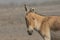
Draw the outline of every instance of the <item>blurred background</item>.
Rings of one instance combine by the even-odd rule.
[[[26,31],[26,26],[25,19],[25,15],[24,4],[27,4],[27,7],[30,8],[35,8],[35,11],[40,14],[48,16],[55,15],[59,16],[60,14],[60,0],[0,0],[0,40],[43,40],[41,36],[40,36],[35,30],[32,36],[29,36]],[[55,31],[57,32],[51,31],[52,39],[53,40],[60,40],[60,31]]]

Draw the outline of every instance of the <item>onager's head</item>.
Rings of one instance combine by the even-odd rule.
[[[34,13],[34,9],[30,8],[32,9],[28,10],[27,9],[26,5],[24,5],[25,7],[26,14],[25,18],[27,27],[27,31],[29,35],[33,35],[32,34],[34,27],[35,23],[34,25],[34,17],[33,19],[31,14]]]
[[[39,30],[40,24],[39,20],[37,19],[39,19],[39,15],[35,15],[37,14],[33,11],[35,10],[31,8],[28,12],[26,5],[25,6],[26,15],[25,18],[27,27],[27,31],[29,35],[32,35],[34,29],[37,30]]]

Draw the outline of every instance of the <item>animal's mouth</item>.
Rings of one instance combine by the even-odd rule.
[[[30,35],[32,35],[32,33],[27,33]]]
[[[32,35],[33,31],[27,31],[29,35]]]

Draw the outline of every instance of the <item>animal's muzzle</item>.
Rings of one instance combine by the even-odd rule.
[[[33,31],[31,30],[32,31],[27,31],[29,35],[32,35]]]

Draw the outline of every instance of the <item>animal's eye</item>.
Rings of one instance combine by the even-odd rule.
[[[31,18],[34,20],[35,20],[35,18]]]

